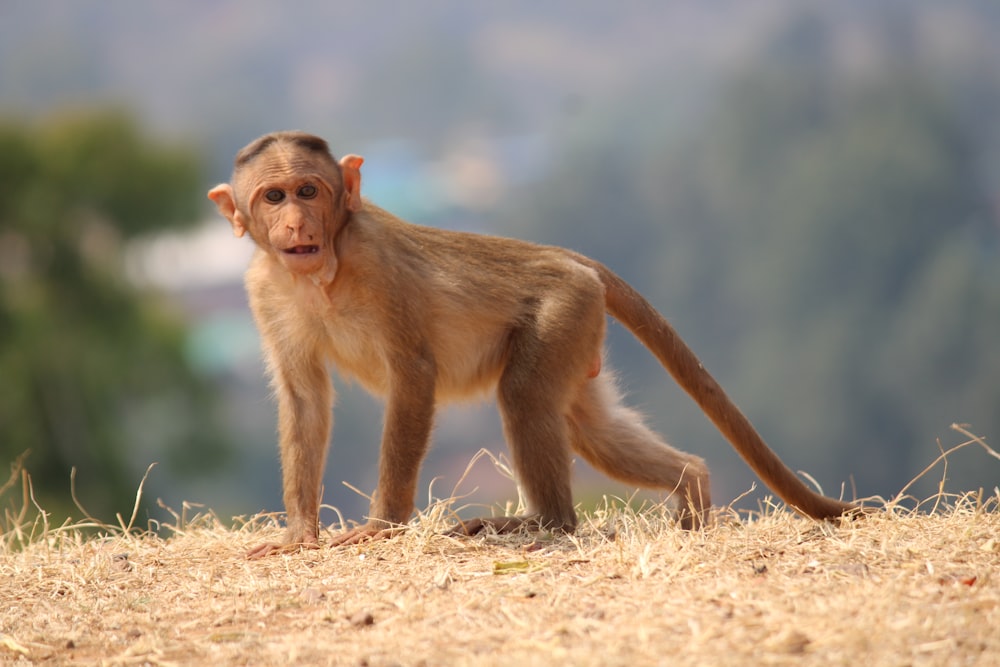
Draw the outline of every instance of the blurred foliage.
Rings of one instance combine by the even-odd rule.
[[[784,442],[812,443],[814,467],[853,477],[860,487],[874,494],[885,479],[900,484],[930,458],[931,435],[942,435],[950,422],[970,420],[987,433],[999,431],[994,406],[1000,404],[1000,355],[993,341],[1000,340],[1000,275],[997,271],[996,217],[977,172],[976,139],[984,129],[963,125],[948,103],[904,66],[892,68],[873,81],[840,81],[824,65],[784,67],[774,63],[767,71],[750,74],[734,91],[703,151],[710,227],[731,230],[723,255],[730,276],[721,306],[739,314],[745,328],[738,354],[743,376],[735,381],[762,422]],[[988,487],[992,478],[972,473],[961,477]],[[768,387],[764,398],[752,397],[762,387]]]
[[[64,117],[35,125],[0,121],[0,378],[0,459],[12,461],[27,449],[31,452],[25,464],[33,478],[36,500],[58,517],[70,513],[70,468],[76,466],[78,497],[92,513],[129,512],[140,477],[154,449],[172,469],[202,470],[218,462],[224,451],[207,384],[194,375],[182,356],[183,330],[179,318],[153,295],[140,292],[123,277],[123,244],[138,235],[197,220],[200,185],[198,164],[191,153],[149,142],[126,115],[111,113]]]
[[[1,135],[0,337],[3,377],[0,434],[11,453],[30,443],[38,466],[41,423],[64,429],[58,442],[73,443],[76,414],[93,415],[89,401],[117,400],[109,423],[129,446],[128,487],[161,449],[182,457],[195,450],[182,437],[199,418],[174,417],[198,392],[167,393],[152,375],[188,377],[184,364],[135,364],[144,393],[104,383],[101,396],[68,381],[76,406],[58,420],[24,419],[35,435],[8,436],[28,404],[46,405],[25,389],[66,350],[93,344],[62,340],[97,328],[111,359],[95,356],[88,383],[137,354],[105,333],[110,321],[68,319],[98,294],[130,300],[135,291],[121,280],[117,246],[133,234],[187,220],[206,185],[228,175],[234,151],[259,133],[290,126],[318,132],[338,151],[366,154],[366,192],[402,216],[440,226],[487,231],[573,247],[605,262],[639,288],[675,325],[789,465],[811,472],[832,493],[853,475],[860,493],[893,493],[937,455],[936,438],[955,443],[948,424],[963,421],[992,439],[1000,432],[1000,207],[1000,67],[1000,4],[980,0],[912,3],[643,3],[632,6],[518,2],[464,7],[399,5],[388,22],[378,5],[306,2],[310,22],[274,3],[243,12],[241,4],[228,0],[196,9],[208,21],[191,21],[191,3],[40,3],[0,4],[0,84],[3,108],[26,117],[85,100],[127,99],[149,125],[175,135],[189,132],[210,162],[211,177],[188,190],[193,172],[170,150],[142,143],[119,117],[87,132],[10,126]],[[720,502],[745,491],[751,474],[645,351],[613,324],[610,355],[630,396],[669,440],[710,460]],[[174,504],[185,496],[246,510],[241,494],[268,495],[269,508],[280,508],[279,476],[275,475],[274,412],[258,367],[248,365],[218,384],[241,442],[241,456],[201,489],[172,485]],[[358,517],[368,504],[338,482],[373,488],[380,404],[347,387],[342,393],[325,498]],[[469,163],[463,156],[494,161],[505,196],[500,203],[415,215],[390,195],[420,191],[419,167],[440,177]],[[467,459],[469,439],[499,447],[499,429],[478,418],[439,430],[434,455],[444,464]],[[147,294],[140,308],[105,305],[124,328],[128,307],[156,321],[142,341],[153,350],[178,347],[175,319]],[[949,463],[949,475],[962,489],[997,484],[997,465],[964,451]],[[99,179],[100,164],[130,150],[135,163]],[[72,268],[55,289],[36,276]],[[64,385],[45,383],[48,402],[67,395]],[[74,291],[96,281],[102,286],[85,300]],[[63,444],[62,462],[86,449]],[[174,197],[160,193],[160,183],[175,180]],[[38,294],[68,305],[48,310]],[[428,476],[443,468],[429,460]]]
[[[607,263],[636,285],[672,320],[765,436],[793,467],[811,472],[832,494],[851,479],[860,495],[894,493],[937,456],[935,438],[954,443],[949,424],[969,421],[979,433],[1000,434],[1000,221],[988,169],[995,119],[982,105],[1000,112],[1000,79],[990,73],[945,92],[918,67],[902,59],[873,60],[862,72],[846,72],[830,49],[825,23],[807,17],[793,22],[719,91],[704,117],[677,130],[626,105],[608,112],[605,121],[582,128],[542,187],[514,205],[508,217],[539,225],[528,232],[542,242],[567,243]],[[642,398],[678,445],[705,453],[699,428],[689,426],[692,404],[661,407],[660,396]],[[952,463],[948,471],[968,488],[995,486],[998,469],[972,456]],[[670,382],[645,353],[625,347],[612,355],[628,372],[656,383]],[[617,148],[629,134],[648,138],[628,162]],[[937,490],[925,484],[919,494]]]

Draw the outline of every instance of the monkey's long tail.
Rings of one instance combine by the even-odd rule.
[[[764,441],[750,422],[728,396],[670,324],[631,286],[604,265],[579,255],[579,260],[598,271],[606,290],[606,307],[609,313],[627,327],[657,358],[677,382],[699,406],[752,469],[779,497],[796,510],[815,519],[831,519],[859,509],[856,505],[820,495],[809,488],[791,471]]]

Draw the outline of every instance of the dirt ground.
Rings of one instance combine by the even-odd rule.
[[[918,510],[897,508],[843,525],[822,524],[773,508],[752,517],[722,510],[717,524],[701,532],[683,533],[661,506],[633,510],[614,501],[586,516],[575,536],[524,535],[453,538],[440,535],[447,523],[447,508],[430,508],[397,538],[354,547],[313,550],[249,561],[243,555],[253,544],[278,536],[273,517],[259,517],[233,528],[208,515],[178,522],[157,536],[106,529],[103,536],[77,526],[8,525],[0,555],[0,663],[15,665],[518,665],[999,665],[1000,653],[1000,491],[938,499]]]

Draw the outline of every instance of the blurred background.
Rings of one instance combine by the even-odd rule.
[[[70,500],[70,469],[76,467],[76,496],[97,517],[129,516],[141,474],[154,461],[141,518],[163,516],[154,499],[178,510],[184,502],[203,504],[223,517],[281,508],[275,419],[240,278],[252,249],[214,212],[204,192],[227,177],[235,150],[265,131],[298,128],[325,136],[336,154],[364,154],[364,192],[375,202],[414,222],[564,245],[602,260],[639,289],[676,327],[791,468],[806,471],[831,495],[891,497],[945,449],[966,439],[949,428],[956,421],[995,441],[1000,428],[1000,3],[971,1],[563,2],[279,3],[239,0],[157,2],[32,0],[0,3],[0,463],[22,462],[33,478],[35,499],[58,520],[80,514]],[[755,477],[648,353],[619,326],[611,324],[609,357],[633,403],[675,445],[705,457],[713,471],[713,498],[722,505],[750,489]],[[339,401],[323,500],[360,521],[368,503],[342,481],[368,493],[374,488],[382,405],[339,380]],[[476,450],[504,451],[494,405],[449,408],[440,419],[417,501],[450,495]],[[1000,463],[973,446],[948,457],[946,490],[993,490],[1000,479]],[[513,484],[482,460],[458,490],[485,504],[517,498]],[[632,492],[577,465],[577,499]],[[940,467],[910,491],[921,498],[935,493],[945,471]],[[755,507],[760,487],[740,504]]]

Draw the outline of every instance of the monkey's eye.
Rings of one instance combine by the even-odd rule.
[[[299,197],[305,199],[309,199],[313,198],[317,195],[318,191],[316,186],[309,184],[311,185],[305,185],[300,188],[297,193]]]
[[[285,193],[279,189],[273,189],[267,191],[264,196],[267,201],[271,203],[278,203],[282,201],[285,197]]]

